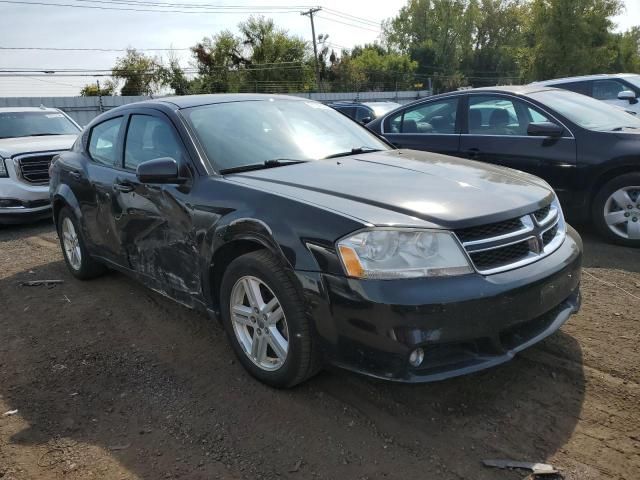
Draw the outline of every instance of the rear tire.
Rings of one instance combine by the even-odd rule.
[[[595,197],[592,206],[592,218],[594,226],[603,237],[613,243],[633,247],[640,247],[640,172],[635,172],[622,175],[614,178],[603,185]]]
[[[91,257],[87,250],[83,237],[76,218],[72,211],[68,207],[64,207],[59,211],[57,229],[59,238],[65,261],[70,272],[78,279],[85,280],[95,278],[103,274],[106,270],[105,266]]]
[[[230,342],[239,360],[251,375],[267,385],[278,388],[291,388],[312,376],[319,370],[320,364],[309,318],[306,313],[304,300],[292,274],[273,254],[266,250],[259,250],[241,256],[232,261],[226,270],[221,284],[220,301],[222,320]]]

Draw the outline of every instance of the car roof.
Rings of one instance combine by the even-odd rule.
[[[0,113],[7,113],[30,112],[59,112],[60,110],[56,108],[42,107],[0,107]]]
[[[534,82],[530,85],[551,85],[567,83],[571,83],[579,81],[596,80],[601,79],[620,78],[624,78],[629,77],[638,76],[638,74],[628,73],[620,73],[616,74],[596,74],[580,76],[568,77],[547,80],[543,81]]]
[[[550,87],[533,84],[527,85],[515,85],[503,86],[483,87],[460,90],[424,97],[411,103],[412,104],[454,95],[455,96],[471,94],[478,92],[483,93],[510,93],[516,95],[527,95],[542,91],[557,91],[558,89]]]
[[[387,100],[375,101],[364,101],[364,102],[353,100],[355,101],[343,100],[338,100],[328,104],[331,106],[359,105],[374,106],[384,104],[397,104],[397,102]]]
[[[301,97],[284,95],[270,94],[259,94],[247,93],[229,94],[226,93],[222,94],[209,94],[181,96],[166,97],[140,102],[137,104],[152,103],[158,103],[171,104],[180,109],[212,104],[247,101],[264,101],[268,100],[275,101],[314,101]]]

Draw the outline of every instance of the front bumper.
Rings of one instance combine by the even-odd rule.
[[[12,224],[29,222],[51,217],[51,210],[48,185],[33,185],[27,184],[16,179],[14,173],[10,168],[9,172],[11,176],[8,178],[0,178],[0,224]],[[12,165],[8,161],[6,166]]]
[[[363,281],[325,274],[298,273],[306,292],[315,326],[328,361],[348,369],[385,379],[409,382],[436,381],[481,370],[508,361],[518,352],[536,343],[556,331],[580,306],[579,284],[583,242],[570,226],[566,239],[558,250],[537,262],[514,270],[487,276],[476,274],[446,278],[393,280],[389,281]],[[410,352],[419,347],[425,351],[424,359],[420,367],[412,367],[409,362]]]

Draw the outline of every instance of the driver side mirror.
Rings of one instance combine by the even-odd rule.
[[[528,135],[533,136],[556,137],[561,137],[564,130],[563,127],[559,125],[552,122],[533,122],[529,124],[527,130]]]
[[[634,104],[638,102],[636,94],[633,91],[629,90],[624,90],[618,93],[618,99],[623,100],[628,100],[630,104]]]
[[[365,125],[369,123],[373,120],[371,117],[365,117],[361,119],[360,122],[363,125]]]
[[[137,166],[136,175],[139,181],[143,183],[161,183],[165,184],[170,183],[179,184],[184,182],[184,179],[179,176],[179,167],[177,162],[174,158],[167,157],[160,158],[149,160],[141,163]]]

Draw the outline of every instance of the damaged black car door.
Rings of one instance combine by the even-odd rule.
[[[114,199],[112,203],[122,251],[127,263],[127,267],[141,274],[153,286],[173,296],[183,293],[198,291],[199,278],[197,264],[197,252],[191,213],[187,205],[187,197],[192,184],[189,156],[179,135],[169,119],[161,113],[146,109],[139,112],[134,111],[128,116],[121,169],[113,185]],[[140,178],[136,172],[140,165],[159,159],[174,159],[177,166],[177,178]]]

